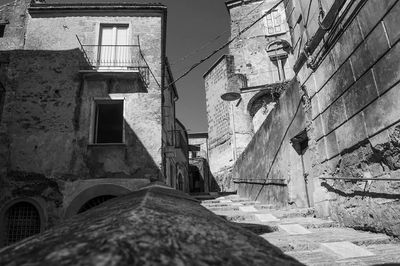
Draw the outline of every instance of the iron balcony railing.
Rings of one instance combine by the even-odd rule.
[[[81,67],[86,70],[118,70],[122,69],[127,70],[134,70],[138,71],[141,75],[144,81],[148,84],[149,78],[149,68],[144,58],[139,45],[81,45],[81,48],[86,60]]]

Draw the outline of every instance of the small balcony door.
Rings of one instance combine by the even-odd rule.
[[[130,53],[128,43],[128,25],[105,25],[101,27],[100,46],[100,53],[98,58],[99,62],[99,67],[104,68],[125,68],[129,66],[130,59]]]

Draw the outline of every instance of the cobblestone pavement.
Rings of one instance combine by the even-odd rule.
[[[314,212],[313,208],[295,209],[275,209],[268,205],[263,205],[258,202],[242,198],[236,195],[231,195],[212,199],[198,198],[203,206],[233,223],[251,230],[299,261],[307,265],[363,265],[400,264],[400,241],[383,234],[379,234],[340,227],[333,221],[314,218]]]

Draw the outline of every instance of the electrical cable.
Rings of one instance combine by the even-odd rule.
[[[168,87],[179,81],[181,79],[187,75],[196,68],[203,63],[219,52],[230,44],[236,39],[241,36],[241,35],[252,27],[261,20],[271,11],[281,4],[284,0],[280,0],[263,14],[263,15],[239,32],[237,35],[214,51],[210,54],[193,65],[185,72],[178,78],[174,81],[168,84],[167,87]]]
[[[213,39],[205,43],[199,48],[197,49],[193,52],[186,55],[180,59],[173,61],[175,62],[170,63],[171,66],[175,65],[186,60],[187,58],[196,54],[210,45],[225,35],[225,34],[230,32],[230,29],[225,31]],[[245,15],[238,20],[236,21],[231,20],[230,22],[233,23],[239,23],[245,19],[262,5],[264,4],[266,0],[263,0],[262,2],[250,11]],[[242,3],[243,6],[244,2],[244,0]]]

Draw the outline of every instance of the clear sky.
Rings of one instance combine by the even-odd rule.
[[[172,68],[173,74],[176,80],[187,69],[202,58],[208,55],[222,44],[228,40],[229,36],[229,16],[225,6],[225,0],[132,0],[133,3],[151,3],[158,2],[168,6],[167,52]],[[223,54],[227,52],[227,48],[200,66],[183,79],[176,83],[177,88],[180,99],[177,104],[177,117],[186,127],[189,133],[194,132],[207,132],[207,123],[205,99],[204,82],[202,76],[215,61]],[[224,32],[223,36],[205,47],[204,44],[208,43]],[[0,0],[0,5],[14,1],[12,0]],[[193,52],[204,46],[201,51],[193,55]],[[85,2],[91,2],[96,3],[96,0],[85,0]],[[121,2],[121,0],[108,0],[111,2]],[[131,2],[128,0],[122,0],[122,2]],[[182,60],[185,56],[186,60]]]
[[[165,0],[160,2],[168,6],[168,23],[167,52],[171,63],[178,62],[172,65],[173,74],[176,79],[187,69],[203,57],[208,55],[222,44],[228,40],[229,36],[229,16],[223,0]],[[207,123],[204,86],[203,75],[209,68],[222,54],[227,52],[227,48],[206,62],[176,84],[180,98],[177,104],[177,116],[186,127],[189,133],[194,132],[207,132]],[[183,61],[178,60],[181,58],[191,54],[224,32],[223,36],[194,55],[188,57]]]

